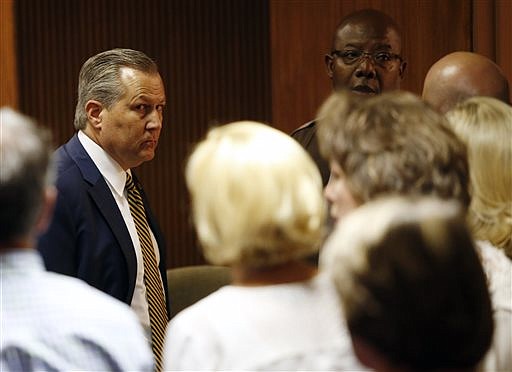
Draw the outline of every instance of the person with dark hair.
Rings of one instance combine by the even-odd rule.
[[[491,60],[484,56],[475,53],[462,51],[458,51],[449,54],[443,57],[432,65],[425,78],[422,95],[423,99],[441,113],[445,113],[454,107],[459,103],[469,98],[476,96],[485,96],[495,98],[505,103],[510,104],[509,89],[509,84],[505,75],[501,68]]]
[[[337,27],[334,33],[331,51],[324,57],[328,76],[332,81],[334,92],[344,88],[360,96],[372,96],[387,91],[399,89],[407,64],[402,56],[401,35],[400,29],[393,19],[386,14],[374,9],[365,9],[350,14],[343,19]],[[319,153],[316,135],[317,127],[317,121],[312,121],[295,130],[291,135],[305,148],[312,157],[319,168],[322,176],[323,184],[326,185],[329,178],[329,165]]]
[[[143,330],[134,314],[128,306],[74,278],[45,271],[41,257],[34,248],[37,234],[45,229],[50,220],[56,197],[51,160],[50,138],[47,131],[37,127],[35,122],[11,109],[1,108],[0,112],[1,130],[0,153],[0,238],[1,308],[0,371],[68,371],[73,370],[96,371],[153,371],[152,353],[144,339]]]
[[[346,319],[356,354],[365,365],[376,371],[476,371],[491,343],[493,332],[493,321],[491,304],[485,276],[470,234],[464,223],[465,210],[457,202],[431,198],[384,197],[361,206],[343,219],[328,239],[321,256],[320,267],[334,278],[343,306],[343,315]]]
[[[145,162],[153,159],[162,127],[163,111],[166,100],[164,86],[156,64],[142,52],[129,49],[112,49],[93,56],[84,63],[79,74],[78,97],[74,123],[77,133],[56,151],[58,197],[53,220],[47,232],[40,237],[38,247],[49,270],[79,278],[108,294],[130,305],[138,316],[152,342],[157,368],[161,369],[161,355],[166,324],[168,320],[165,245],[163,237],[149,207],[148,201],[132,169]]]

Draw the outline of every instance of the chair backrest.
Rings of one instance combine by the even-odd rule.
[[[180,311],[193,304],[223,286],[231,283],[231,270],[229,267],[208,265],[199,265],[195,266],[189,266],[169,269],[167,270],[168,292],[168,299],[171,311],[170,315],[171,319]]]

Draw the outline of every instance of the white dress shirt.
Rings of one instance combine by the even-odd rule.
[[[137,264],[137,274],[135,284],[135,288],[131,303],[131,306],[136,313],[141,323],[148,332],[150,325],[148,307],[146,296],[146,288],[144,282],[144,270],[142,252],[137,232],[130,209],[125,188],[126,178],[126,173],[116,161],[111,157],[97,144],[93,141],[83,132],[79,130],[78,138],[86,151],[104,178],[118,206],[128,230],[135,249]],[[150,228],[151,237],[158,265],[160,261],[160,258],[158,246],[153,233]]]

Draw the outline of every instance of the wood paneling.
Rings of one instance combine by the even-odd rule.
[[[496,25],[495,10],[496,9],[494,0],[475,0],[473,3],[472,15],[473,13],[472,30],[472,51],[483,55],[493,60],[496,60],[496,54],[495,29]]]
[[[0,0],[0,87],[0,106],[9,106],[14,108],[18,108],[17,74],[16,55],[14,27],[14,11],[13,0]]]
[[[510,84],[512,81],[512,22],[509,21],[512,17],[512,1],[508,0],[473,0],[473,38],[472,51],[482,54],[495,61],[503,70]],[[512,91],[509,98],[512,103]]]
[[[420,94],[424,77],[432,63],[447,53],[457,50],[473,50],[495,58],[512,82],[512,1],[505,0],[182,0],[18,0],[0,0],[2,75],[0,82],[2,97],[16,105],[19,91],[19,108],[51,128],[58,146],[72,135],[78,71],[86,58],[100,51],[115,47],[127,47],[142,50],[157,60],[166,86],[168,106],[157,156],[152,162],[142,165],[138,171],[168,240],[168,267],[202,263],[190,222],[189,207],[183,177],[185,160],[193,145],[212,125],[240,119],[249,119],[271,122],[276,127],[288,132],[314,117],[318,107],[332,89],[323,62],[325,53],[329,51],[333,31],[342,17],[355,10],[369,7],[383,10],[396,20],[403,30],[403,54],[409,62],[402,88]],[[17,55],[11,38],[17,34]],[[14,22],[11,7],[15,3]]]
[[[326,74],[324,64],[324,56],[330,49],[333,32],[341,19],[346,15],[358,9],[371,8],[379,9],[390,15],[403,30],[403,54],[409,65],[401,88],[420,94],[425,75],[432,63],[445,54],[457,50],[471,50],[471,0],[379,0],[343,0],[270,0],[270,11],[272,66],[272,109],[274,124],[288,132],[315,117],[315,113],[323,100],[331,91],[331,84]]]
[[[509,82],[509,86],[511,90],[510,95],[510,102],[512,102],[512,20],[512,1],[508,0],[497,0],[495,8],[496,20],[495,29],[496,61],[502,68],[507,77]]]
[[[78,72],[83,62],[90,56],[104,50],[116,47],[126,47],[143,51],[157,61],[165,84],[168,101],[162,134],[156,158],[137,170],[166,236],[168,244],[168,267],[175,267],[202,262],[190,221],[187,195],[183,179],[184,162],[193,144],[202,137],[210,126],[235,120],[248,119],[269,122],[271,113],[268,18],[268,3],[257,0],[172,0],[147,0],[143,2],[135,0],[17,0],[19,47],[18,59],[20,68],[20,105],[22,110],[49,126],[53,130],[56,146],[64,143],[72,134]]]

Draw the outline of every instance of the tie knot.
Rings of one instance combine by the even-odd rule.
[[[126,183],[125,185],[126,189],[130,190],[134,190],[135,189],[135,185],[133,179],[129,173],[126,173]]]

